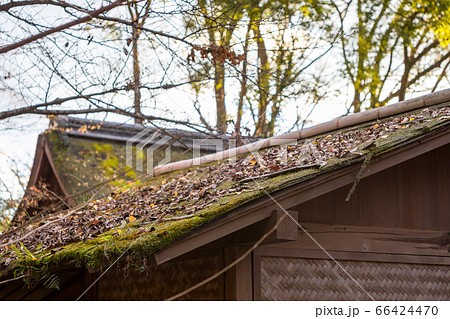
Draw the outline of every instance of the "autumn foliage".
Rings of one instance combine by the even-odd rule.
[[[214,64],[221,64],[227,61],[234,66],[238,65],[242,62],[244,58],[244,54],[237,54],[229,48],[221,45],[211,44],[207,46],[203,46],[195,45],[193,46],[190,53],[187,58],[187,63],[196,62],[195,57],[195,53],[196,51],[200,52],[200,59],[206,59],[210,58]]]

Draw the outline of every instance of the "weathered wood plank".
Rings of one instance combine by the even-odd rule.
[[[232,300],[249,301],[253,299],[252,282],[252,265],[251,254],[234,267],[225,273],[225,296],[226,300]],[[229,247],[224,249],[224,254],[225,266],[231,263],[241,256],[250,247],[246,246],[240,247],[233,246],[235,247]]]
[[[350,201],[344,202],[351,185],[343,186],[333,191],[291,208],[299,211],[301,222],[316,223],[400,228],[438,230],[444,232],[450,230],[450,220],[449,216],[450,208],[450,167],[445,159],[450,158],[450,144],[444,146],[361,180]]]
[[[381,262],[406,263],[419,264],[423,264],[450,265],[450,257],[414,255],[396,254],[374,253],[347,252],[343,251],[333,251],[329,250],[328,252],[332,258],[338,261],[341,260],[364,261]],[[267,246],[255,249],[255,259],[265,256],[276,257],[299,258],[322,259],[327,259],[332,260],[327,254],[320,250],[308,250],[300,249],[265,247]]]
[[[155,260],[158,265],[170,260],[195,249],[205,245],[206,244],[230,234],[255,223],[264,219],[269,218],[272,214],[272,210],[268,209],[266,210],[263,209],[255,211],[251,210],[243,214],[235,215],[237,214],[230,215],[218,222],[201,229],[190,236],[154,254]]]
[[[286,211],[288,215],[279,225],[277,229],[263,242],[263,244],[274,243],[278,242],[287,241],[297,240],[298,232],[298,225],[295,223],[298,219],[298,212],[294,211]],[[275,210],[266,226],[261,233],[260,237],[272,228],[286,213],[281,210]]]
[[[253,277],[252,275],[253,281],[253,300],[257,301],[261,300],[261,256],[256,254],[255,252],[256,251],[252,252],[252,263]]]
[[[314,224],[302,224],[306,231],[327,251],[339,251],[369,253],[378,253],[427,256],[437,256],[450,257],[450,238],[449,234],[445,232],[420,230],[413,230],[389,228],[353,226]],[[313,240],[304,232],[299,229],[298,236],[298,240],[287,242],[267,245],[259,249],[260,252],[266,249],[284,249],[321,250]]]

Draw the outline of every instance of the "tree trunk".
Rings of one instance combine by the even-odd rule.
[[[267,53],[263,37],[261,36],[260,27],[260,23],[261,22],[257,21],[253,28],[258,48],[258,56],[260,64],[258,71],[259,100],[258,119],[256,124],[255,135],[258,136],[267,136],[267,130],[266,115],[268,102],[269,84],[269,65]]]
[[[244,55],[242,73],[241,88],[239,96],[238,106],[237,113],[237,117],[235,125],[235,135],[240,137],[241,122],[242,118],[244,98],[245,98],[247,91],[247,63],[248,49],[250,32],[251,26],[251,21],[248,26],[248,27],[245,39],[244,48]]]
[[[223,63],[216,63],[214,67],[215,67],[215,75],[214,79],[215,85],[214,89],[215,89],[216,106],[217,120],[217,132],[220,134],[225,134],[227,127],[227,116],[225,102],[225,69]]]
[[[142,118],[138,117],[142,116],[141,109],[141,103],[140,80],[140,69],[138,51],[138,45],[139,31],[134,25],[132,28],[133,58],[133,71],[134,81],[133,85],[134,95],[134,108],[136,116],[135,121],[136,124],[142,124]]]
[[[398,97],[399,101],[405,101],[406,91],[408,87],[408,81],[410,72],[412,67],[408,61],[405,61],[404,64],[404,72],[401,79],[401,85],[399,90]]]
[[[359,113],[361,110],[361,106],[360,93],[358,89],[355,89],[353,102],[352,103],[351,105],[353,106],[354,113]]]

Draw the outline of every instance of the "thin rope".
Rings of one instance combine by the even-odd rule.
[[[322,251],[333,261],[338,265],[345,274],[351,278],[362,291],[373,301],[375,301],[375,300],[361,285],[354,277],[350,275],[338,261],[332,257],[330,253],[308,232],[306,230],[298,221],[294,218],[275,200],[272,195],[267,192],[256,180],[254,180],[258,185],[268,196],[273,202],[279,206],[281,210],[293,220],[297,225]]]
[[[229,265],[218,272],[199,283],[187,289],[182,292],[171,297],[164,301],[172,301],[177,299],[207,283],[213,280],[221,275],[236,265],[250,254],[254,250],[273,232],[277,229],[280,224],[287,216],[283,215],[273,227],[267,232],[249,249],[246,252],[233,262],[229,264]]]
[[[350,275],[338,261],[332,257],[326,249],[293,217],[269,194],[256,180],[252,178],[254,182],[258,185],[260,189],[264,191],[273,202],[278,205],[285,214],[285,215],[280,218],[275,226],[271,229],[265,234],[249,249],[240,257],[223,269],[199,283],[185,290],[184,291],[169,298],[165,301],[171,301],[175,300],[196,289],[216,278],[227,271],[233,267],[241,261],[246,257],[264,241],[272,232],[276,230],[283,219],[288,216],[293,220],[302,231],[306,233],[311,240],[333,261],[334,261],[345,274],[354,281],[359,288],[373,301],[375,300],[361,285],[354,277]]]

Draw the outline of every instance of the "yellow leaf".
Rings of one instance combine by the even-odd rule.
[[[129,217],[129,221],[130,223],[136,220],[136,218],[134,216],[130,215]]]
[[[81,127],[78,129],[78,132],[85,133],[89,132],[88,131],[87,125],[85,125]]]

